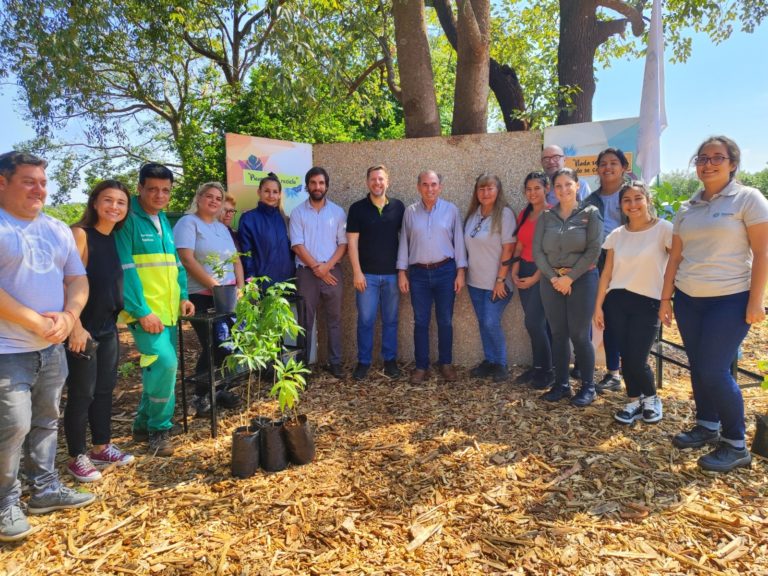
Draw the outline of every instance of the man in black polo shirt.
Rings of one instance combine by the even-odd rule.
[[[393,379],[401,375],[397,363],[397,342],[399,301],[400,297],[396,266],[399,234],[404,212],[404,205],[401,201],[387,196],[388,174],[383,164],[368,168],[366,178],[369,194],[363,199],[353,203],[348,212],[347,225],[348,252],[353,271],[358,315],[357,335],[358,353],[358,363],[353,373],[354,380],[363,380],[368,373],[372,360],[374,327],[379,307],[382,315],[382,354],[385,374]]]

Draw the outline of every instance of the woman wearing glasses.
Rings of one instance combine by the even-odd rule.
[[[224,197],[223,208],[219,215],[219,221],[223,223],[228,229],[238,252],[242,252],[238,235],[236,231],[233,227],[234,218],[237,213],[236,206],[236,198],[227,192]]]
[[[240,219],[238,233],[243,251],[250,254],[243,257],[245,278],[268,277],[271,283],[287,281],[295,276],[294,259],[292,255],[285,219],[281,206],[282,194],[282,184],[275,174],[270,173],[260,181],[258,192],[259,202],[255,209],[245,212]]]
[[[765,319],[763,300],[768,274],[768,200],[756,189],[744,186],[734,179],[740,163],[740,150],[732,140],[724,136],[715,136],[702,143],[694,159],[697,175],[704,187],[681,207],[675,217],[670,257],[666,268],[659,315],[662,322],[669,327],[674,313],[691,368],[691,381],[696,409],[696,424],[689,430],[675,435],[672,442],[679,449],[698,448],[710,443],[718,443],[714,450],[698,459],[698,466],[706,470],[724,472],[751,464],[751,455],[745,444],[744,404],[741,392],[730,372],[730,366],[751,325]]]
[[[69,373],[66,381],[67,401],[64,413],[64,427],[70,459],[66,471],[80,482],[95,482],[103,476],[97,467],[112,465],[121,466],[132,462],[134,457],[123,452],[111,442],[111,426],[113,391],[116,384],[119,353],[119,343],[116,322],[118,314],[123,307],[123,270],[117,254],[113,232],[121,228],[130,210],[130,195],[125,185],[115,180],[106,180],[97,184],[90,193],[84,215],[71,229],[80,255],[85,266],[90,287],[89,299],[74,327],[67,344],[67,358]],[[86,452],[86,435],[89,427],[93,446],[90,452]]]
[[[608,235],[603,245],[606,257],[598,288],[594,317],[595,324],[602,329],[609,322],[615,329],[621,354],[621,362],[629,400],[626,406],[614,415],[616,421],[628,425],[639,419],[646,423],[656,423],[662,419],[662,404],[657,394],[653,373],[648,364],[649,353],[658,331],[658,312],[664,271],[672,238],[672,223],[656,218],[648,189],[642,181],[634,181],[620,191],[619,199],[622,212],[627,221]]]
[[[477,317],[484,355],[484,360],[469,372],[475,378],[492,378],[494,382],[504,382],[508,376],[506,341],[501,324],[502,315],[512,295],[512,286],[508,279],[508,274],[515,247],[515,214],[505,203],[501,181],[496,175],[482,174],[476,180],[464,226],[464,236],[468,259],[467,284],[471,301]]]
[[[573,344],[576,359],[581,371],[582,384],[579,393],[570,401],[573,406],[583,407],[592,403],[596,395],[594,381],[594,351],[590,337],[590,329],[594,308],[598,280],[596,266],[602,242],[602,222],[597,208],[591,205],[579,205],[577,198],[578,176],[573,169],[563,168],[554,173],[553,184],[559,205],[542,213],[536,226],[533,245],[533,254],[536,265],[541,274],[539,284],[543,306],[552,334],[555,381],[542,399],[553,402],[572,396],[569,380],[570,340]]]
[[[517,221],[517,243],[514,254],[515,260],[511,269],[511,280],[518,289],[525,319],[525,324],[531,343],[533,362],[531,370],[525,372],[515,380],[519,383],[531,382],[533,389],[543,390],[551,386],[554,381],[552,358],[551,340],[542,303],[539,283],[541,274],[533,260],[533,241],[536,224],[543,212],[551,207],[546,200],[550,187],[549,179],[544,172],[532,172],[524,179],[524,189],[528,204],[520,214]]]
[[[219,221],[225,193],[223,186],[217,182],[210,182],[201,185],[197,190],[187,214],[178,221],[174,228],[174,239],[180,259],[187,273],[190,299],[198,312],[203,313],[213,307],[212,286],[235,284],[239,287],[243,287],[243,270],[239,260],[227,266],[225,276],[220,279],[215,276],[208,260],[211,254],[218,255],[221,262],[231,257],[237,250],[227,227]],[[196,374],[204,374],[210,370],[207,351],[209,346],[207,327],[200,322],[193,325],[202,349],[197,361]],[[226,322],[214,327],[213,355],[216,366],[220,366],[228,353],[220,344],[227,339],[229,332]],[[193,403],[197,416],[203,416],[210,411],[210,400],[206,382],[202,379],[196,387]],[[216,392],[216,404],[226,408],[232,408],[239,405],[240,400],[235,394],[223,389]]]

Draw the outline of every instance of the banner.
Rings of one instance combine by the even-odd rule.
[[[308,198],[304,185],[304,175],[312,166],[312,145],[237,134],[227,133],[225,137],[227,182],[228,191],[237,199],[237,207],[240,214],[255,207],[258,202],[258,182],[270,172],[275,173],[281,181],[283,206],[285,213],[289,215],[293,208]]]
[[[544,146],[556,145],[562,148],[566,156],[565,165],[576,170],[580,178],[586,179],[593,191],[600,186],[596,170],[596,161],[598,153],[608,147],[621,149],[625,154],[630,164],[631,179],[637,171],[635,164],[638,138],[639,122],[638,117],[625,119],[557,126],[546,128],[544,132]]]

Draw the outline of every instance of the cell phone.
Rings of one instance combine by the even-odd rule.
[[[67,350],[73,357],[84,360],[91,360],[97,349],[99,343],[93,339],[89,338],[86,343],[85,349],[81,352],[75,352],[70,349]]]

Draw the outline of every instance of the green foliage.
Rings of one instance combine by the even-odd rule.
[[[85,203],[72,203],[70,204],[63,204],[44,207],[43,212],[50,216],[59,220],[69,225],[71,225],[80,220],[84,213],[85,209]]]
[[[764,378],[761,384],[762,389],[768,390],[768,360],[758,360],[758,369],[764,374]]]
[[[122,378],[126,378],[131,377],[135,374],[137,368],[136,364],[132,362],[126,361],[119,364],[117,371],[118,376]]]
[[[766,168],[761,171],[755,173],[751,173],[740,172],[738,175],[738,179],[744,184],[759,189],[767,199],[768,197],[768,168]]]
[[[214,278],[219,281],[222,281],[228,271],[240,257],[246,257],[250,256],[250,252],[240,253],[242,252],[235,252],[226,259],[222,259],[220,254],[216,252],[210,252],[205,259],[205,264],[210,267]]]
[[[290,358],[285,364],[279,359],[274,363],[275,377],[275,381],[270,391],[270,395],[278,400],[279,408],[283,415],[290,410],[294,410],[299,401],[300,393],[304,391],[306,386],[306,381],[303,374],[311,372],[303,366],[303,362],[296,362],[294,358]]]

